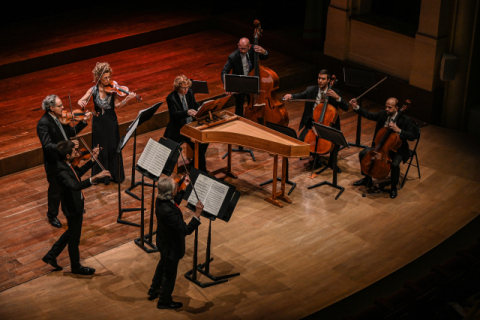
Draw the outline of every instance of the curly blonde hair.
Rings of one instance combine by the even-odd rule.
[[[182,85],[186,86],[191,87],[192,83],[190,79],[184,75],[180,75],[175,78],[173,85],[174,90],[178,90]]]
[[[112,73],[113,71],[108,62],[97,62],[92,72],[93,74],[94,82],[97,82],[103,73]]]

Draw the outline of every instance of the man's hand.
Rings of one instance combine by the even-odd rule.
[[[108,170],[104,170],[102,171],[96,175],[91,178],[92,181],[97,181],[95,180],[101,179],[106,177],[110,177],[111,179],[111,175],[109,171]]]
[[[356,99],[352,99],[349,101],[349,105],[351,105],[354,109],[358,109],[359,107],[357,102]]]
[[[78,140],[72,140],[72,141],[75,145],[74,149],[78,149],[79,148],[79,144]]]
[[[341,97],[334,91],[335,90],[329,89],[326,94],[328,96],[332,97],[336,100],[337,100]]]
[[[287,101],[291,99],[292,97],[292,95],[291,94],[287,94],[283,97],[284,98],[282,99]]]
[[[93,154],[91,161],[93,162],[95,161],[94,158],[98,158],[98,155],[101,149],[98,144],[97,147],[92,150],[92,154]]]
[[[187,175],[184,180],[185,185],[188,186],[190,183],[191,182],[189,176]]]
[[[391,129],[397,133],[400,133],[401,129],[393,122],[390,122],[388,126]]]
[[[261,47],[262,46],[255,45],[254,47],[254,51],[262,54],[262,55],[266,53],[266,50]]]
[[[200,218],[200,216],[203,210],[204,206],[201,202],[202,201],[198,201],[196,205],[196,209],[194,215],[198,218]]]
[[[225,92],[226,95],[229,96],[233,95],[233,92]]]
[[[191,116],[195,116],[197,113],[197,111],[193,109],[189,109],[187,112],[188,115]]]

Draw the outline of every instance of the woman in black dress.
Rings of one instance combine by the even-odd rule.
[[[125,106],[128,101],[135,97],[135,93],[133,91],[121,101],[119,97],[114,93],[110,94],[105,91],[105,87],[110,83],[112,75],[112,70],[110,66],[106,61],[102,63],[98,62],[92,72],[96,85],[89,89],[83,97],[78,101],[78,105],[84,108],[90,96],[93,101],[95,110],[99,115],[92,120],[92,146],[98,145],[103,148],[98,159],[101,164],[111,173],[112,179],[115,183],[120,183],[124,181],[125,177],[122,157],[119,158],[116,152],[120,139],[118,122],[115,109]],[[96,163],[92,169],[92,176],[102,171],[102,169]],[[106,177],[104,181],[106,185],[110,183],[110,178]]]

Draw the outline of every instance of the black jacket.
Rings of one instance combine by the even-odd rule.
[[[57,180],[60,186],[62,212],[66,215],[64,216],[74,216],[83,215],[84,207],[84,199],[82,199],[82,194],[81,190],[88,188],[92,185],[89,178],[83,181],[78,181],[71,167],[65,161],[57,161]],[[93,166],[93,161],[87,161],[81,168],[73,167],[79,179]]]
[[[303,127],[310,129],[311,125],[311,120],[309,120],[313,118],[313,110],[315,106],[315,102],[305,102],[305,106],[299,128],[299,132]],[[306,90],[300,93],[292,94],[292,97],[296,99],[316,99],[318,95],[319,89],[318,85],[306,87]],[[344,101],[343,97],[339,103],[332,97],[328,97],[328,103],[338,109],[339,107],[345,111],[348,111],[348,104]],[[338,117],[333,127],[340,130],[340,117]],[[331,88],[338,94],[339,94],[338,90]]]
[[[230,73],[232,70],[232,74],[239,75],[244,75],[243,65],[242,63],[240,51],[238,49],[231,54],[230,54],[226,63],[221,73],[222,82],[224,79],[224,75]],[[251,61],[253,69],[254,69],[254,50],[252,45],[248,52],[249,58]],[[267,60],[269,56],[267,51],[265,55],[259,54],[259,60]]]
[[[185,254],[185,237],[190,234],[200,225],[200,221],[196,218],[192,218],[188,225],[184,222],[181,210],[170,200],[161,200],[157,198],[156,202],[157,234],[156,238],[158,247],[162,258],[167,258],[171,260],[180,260]],[[179,204],[181,202],[184,192],[182,190],[175,198],[175,203]]]
[[[64,139],[63,135],[51,115],[46,112],[37,123],[37,134],[39,138],[42,145],[43,155],[45,168],[47,169],[49,165],[53,167],[55,166],[58,159],[56,151],[56,144]],[[74,137],[75,133],[74,128],[69,125],[65,125],[61,124],[68,138]],[[75,126],[77,133],[79,133],[87,124],[82,121]]]
[[[402,144],[398,150],[398,153],[401,155],[404,162],[408,161],[409,155],[409,146],[407,140],[413,141],[413,140],[417,139],[417,132],[416,126],[412,120],[407,116],[403,113],[399,112],[395,121],[397,126],[401,129],[400,138],[402,140]],[[385,110],[382,110],[376,113],[370,112],[360,106],[359,110],[353,110],[358,113],[363,117],[367,119],[372,120],[377,122],[375,129],[374,140],[379,130],[384,127],[385,123],[387,120],[388,116]]]
[[[173,140],[178,143],[182,142],[183,139],[180,133],[181,128],[187,123],[188,113],[183,109],[183,105],[180,99],[178,92],[174,90],[174,91],[169,94],[166,99],[168,107],[170,119],[164,134],[164,137],[169,138]],[[185,97],[189,109],[199,110],[198,109],[200,105],[196,102],[194,94],[192,89],[189,89]]]

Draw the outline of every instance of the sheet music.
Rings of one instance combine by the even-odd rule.
[[[194,185],[200,199],[200,200],[204,205],[204,210],[209,213],[217,216],[220,210],[224,200],[227,194],[229,187],[212,179],[208,177],[203,175],[199,175]],[[188,199],[189,203],[195,206],[198,201],[194,190],[192,190]]]
[[[169,148],[157,142],[150,138],[137,163],[138,166],[146,170],[158,178],[162,172],[166,162],[171,152]]]
[[[213,101],[215,100],[208,100],[204,102],[203,103],[199,108],[198,107],[197,113],[200,113],[202,109],[204,106],[204,105],[209,104]]]

